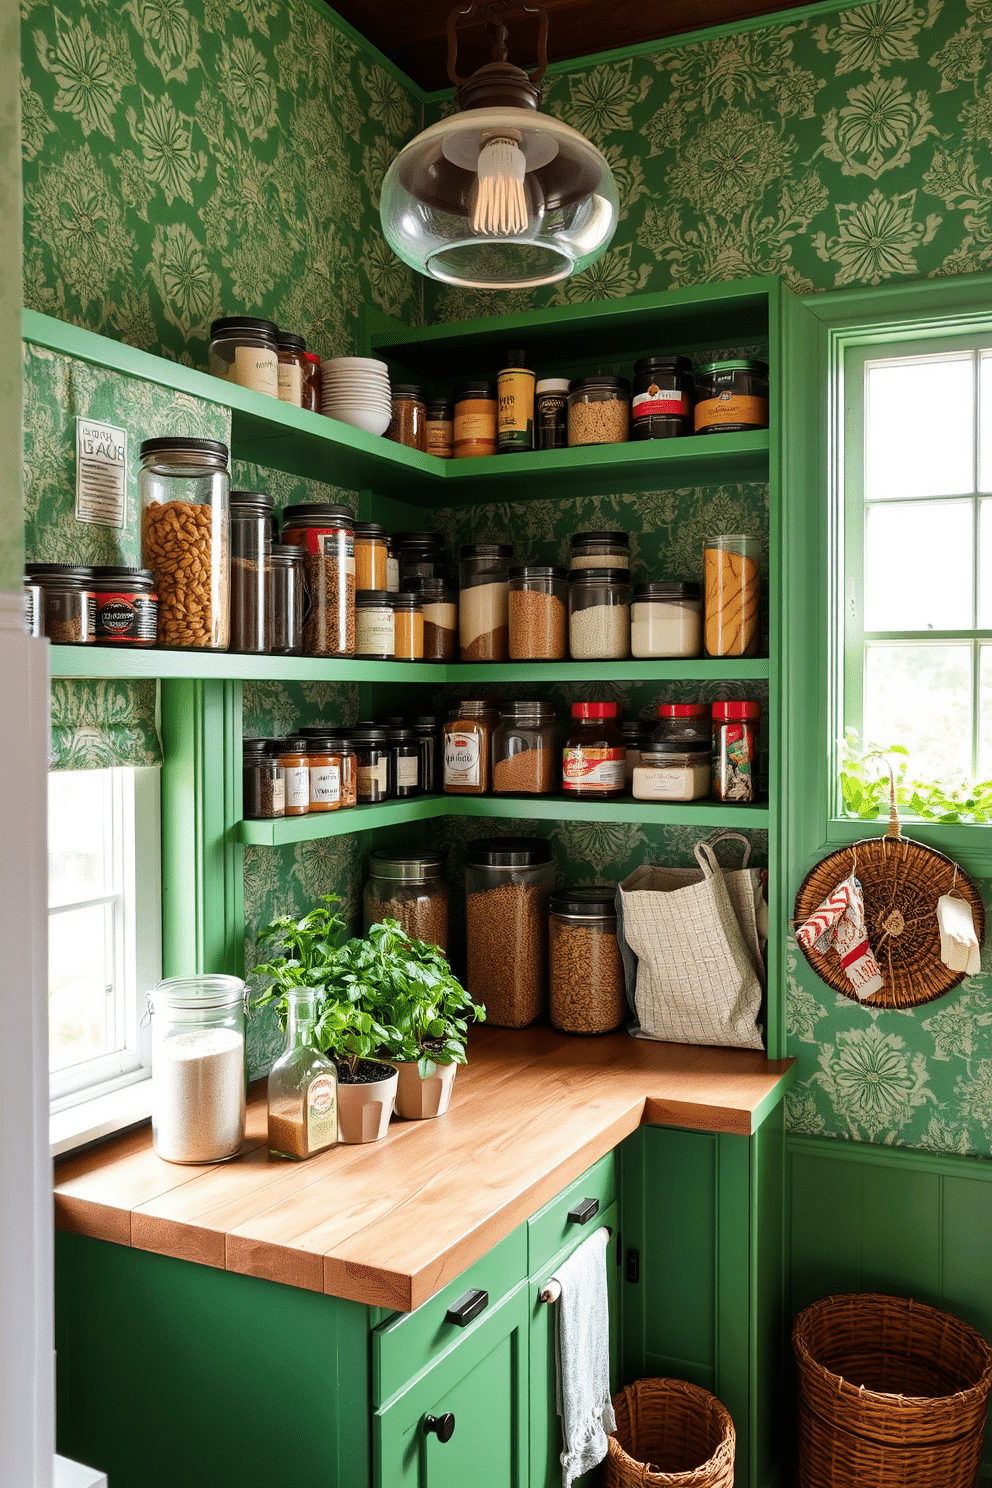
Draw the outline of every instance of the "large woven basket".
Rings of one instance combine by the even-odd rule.
[[[799,1374],[799,1488],[950,1488],[972,1488],[980,1465],[989,1392],[992,1387],[992,1349],[977,1331],[951,1315],[915,1301],[870,1293],[825,1297],[798,1315],[791,1336]]]
[[[647,1488],[734,1488],[735,1430],[729,1413],[717,1398],[698,1386],[676,1379],[642,1379],[625,1389],[612,1400],[617,1420],[616,1433],[609,1439],[609,1452],[603,1468],[603,1488]]]

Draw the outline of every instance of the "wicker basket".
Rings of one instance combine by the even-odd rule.
[[[603,1468],[603,1488],[632,1488],[636,1485],[651,1485],[655,1488],[734,1488],[735,1431],[731,1417],[719,1400],[701,1387],[676,1379],[643,1379],[626,1388],[612,1400],[617,1420],[616,1434],[610,1437],[608,1455]]]
[[[798,1315],[791,1335],[799,1374],[799,1488],[972,1488],[980,1465],[989,1392],[992,1387],[992,1349],[977,1331],[951,1315],[917,1302],[875,1294],[853,1294],[823,1298]]]

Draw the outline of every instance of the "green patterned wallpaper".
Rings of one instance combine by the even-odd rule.
[[[20,256],[21,194],[18,89],[18,8],[15,0],[0,0],[0,219],[4,224],[4,250],[0,257],[0,457],[0,591],[20,589],[23,540],[21,476],[17,435],[21,414],[21,390],[19,368],[21,289],[18,268]]]

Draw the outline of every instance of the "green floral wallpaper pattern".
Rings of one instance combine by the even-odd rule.
[[[4,224],[4,251],[0,259],[0,429],[0,590],[14,591],[19,588],[23,548],[22,499],[17,432],[21,414],[21,390],[19,374],[19,357],[21,294],[19,269],[21,204],[18,96],[18,9],[14,0],[0,0],[0,219]]]
[[[101,769],[116,766],[155,766],[162,764],[162,746],[157,724],[157,683],[153,680],[121,679],[56,679],[51,682],[51,745],[50,768],[57,770]]]

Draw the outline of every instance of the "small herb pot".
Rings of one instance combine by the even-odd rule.
[[[347,1062],[338,1062],[338,1095],[339,1141],[348,1144],[359,1144],[378,1140],[386,1135],[395,1100],[398,1078],[397,1066],[380,1061],[363,1060],[359,1062],[357,1079],[351,1079]]]
[[[395,1106],[396,1114],[405,1119],[430,1119],[445,1114],[450,1103],[453,1085],[458,1066],[456,1063],[442,1064],[431,1062],[432,1073],[425,1078],[420,1075],[418,1061],[397,1062],[398,1078]]]

